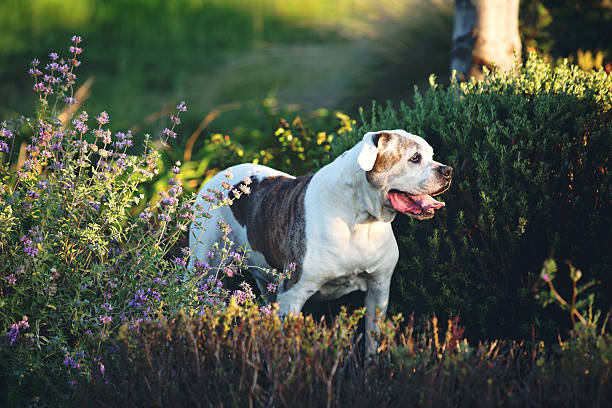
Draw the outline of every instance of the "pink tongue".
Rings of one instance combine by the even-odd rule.
[[[445,202],[440,202],[428,195],[409,195],[397,192],[389,192],[388,196],[392,205],[396,210],[404,213],[407,212],[411,212],[415,214],[420,214],[429,210],[430,209],[438,209],[444,206]]]

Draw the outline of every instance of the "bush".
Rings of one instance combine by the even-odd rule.
[[[556,333],[556,325],[550,325],[548,315],[538,312],[532,296],[540,265],[546,254],[571,259],[590,271],[603,288],[610,288],[610,250],[612,217],[609,160],[612,149],[612,78],[603,71],[587,73],[565,63],[553,69],[533,54],[513,74],[489,73],[483,82],[458,83],[454,79],[447,89],[436,85],[434,79],[425,94],[417,93],[412,107],[373,106],[370,119],[363,116],[347,137],[337,138],[332,147],[336,155],[359,140],[367,130],[402,128],[422,136],[434,147],[437,160],[454,167],[454,184],[444,196],[446,207],[431,222],[418,222],[402,216],[395,217],[394,227],[400,248],[400,260],[393,279],[390,305],[392,313],[403,312],[459,314],[470,329],[472,338],[528,338],[533,334],[551,339]],[[606,307],[612,304],[609,292],[601,291],[602,302]]]
[[[106,365],[103,372],[95,368],[92,382],[83,385],[78,396],[83,404],[99,406],[220,406],[331,407],[448,406],[482,407],[499,406],[533,407],[556,406],[606,406],[612,396],[610,387],[611,361],[610,335],[600,334],[595,341],[587,336],[569,339],[563,349],[545,347],[543,343],[484,342],[475,347],[469,345],[457,320],[449,320],[446,333],[440,333],[436,318],[431,319],[423,330],[416,329],[412,318],[402,324],[400,316],[384,323],[379,340],[379,352],[375,359],[363,360],[362,336],[356,336],[357,321],[363,316],[363,309],[348,315],[344,309],[329,326],[302,315],[279,320],[275,313],[261,315],[255,307],[239,308],[234,305],[225,310],[207,311],[201,316],[178,315],[174,318],[122,330],[120,338],[109,343],[103,354]]]
[[[194,219],[195,210],[205,216],[212,207],[229,204],[226,191],[211,192],[207,208],[193,208],[193,197],[183,195],[180,163],[175,164],[166,190],[161,191],[152,205],[145,202],[137,190],[159,172],[160,153],[152,148],[148,138],[140,153],[134,153],[131,133],[108,131],[109,114],[100,112],[93,125],[87,112],[74,112],[74,88],[81,38],[74,36],[69,57],[63,58],[52,52],[43,73],[39,60],[34,60],[30,71],[39,100],[36,118],[24,118],[0,123],[0,316],[0,385],[9,391],[2,394],[0,401],[20,406],[42,399],[45,404],[61,404],[70,396],[70,390],[80,379],[89,377],[91,364],[103,366],[96,349],[85,350],[84,344],[91,342],[101,345],[124,324],[136,325],[182,309],[193,311],[213,307],[222,307],[232,295],[244,303],[255,297],[247,285],[232,293],[223,287],[222,279],[238,272],[245,261],[245,248],[235,248],[226,235],[218,248],[219,268],[212,268],[204,262],[196,263],[196,272],[187,278],[185,266],[189,256],[189,248],[177,249],[177,243]],[[175,127],[186,108],[182,102],[170,119],[173,125],[162,132],[162,145],[176,136]],[[18,159],[13,149],[16,139],[30,141]],[[227,228],[223,223],[211,227]]]

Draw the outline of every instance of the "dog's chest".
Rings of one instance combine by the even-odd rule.
[[[311,250],[307,250],[309,269],[314,273],[324,273],[328,281],[338,279],[355,280],[355,284],[359,284],[358,279],[354,277],[363,273],[368,274],[383,270],[392,269],[397,261],[397,246],[389,223],[373,223],[350,226],[340,221],[336,222],[330,221],[320,230],[316,240],[309,237],[308,242],[311,246]]]

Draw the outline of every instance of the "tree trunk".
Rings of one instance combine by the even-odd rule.
[[[456,71],[459,80],[465,80],[471,77],[482,79],[482,67],[485,66],[491,70],[494,66],[505,71],[512,68],[516,53],[520,53],[521,45],[518,27],[519,0],[455,0],[455,17],[454,24],[451,69]]]

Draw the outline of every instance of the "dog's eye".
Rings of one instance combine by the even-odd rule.
[[[410,159],[411,162],[415,163],[419,163],[421,160],[421,155],[419,153],[415,153]]]

